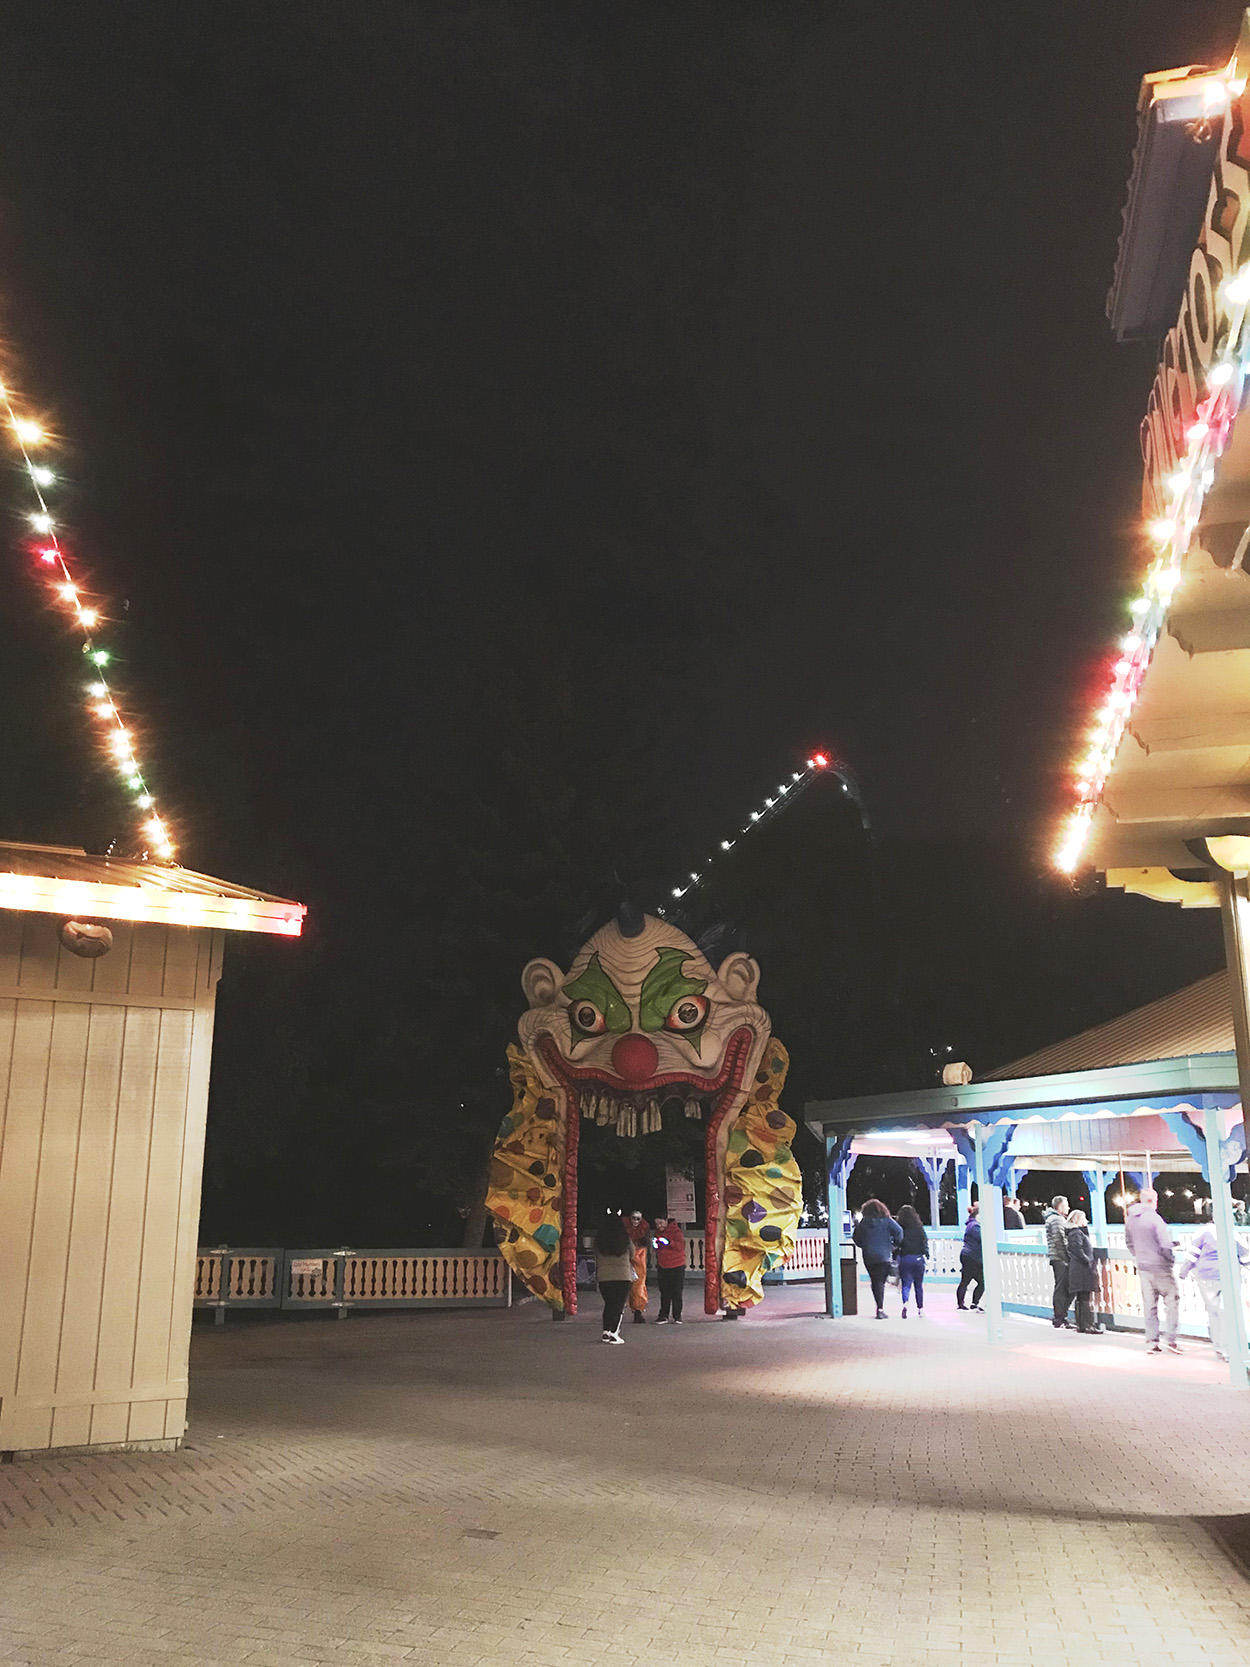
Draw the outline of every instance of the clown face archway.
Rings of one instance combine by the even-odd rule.
[[[528,1288],[558,1311],[576,1313],[577,1165],[580,1123],[588,1119],[628,1140],[659,1130],[665,1104],[677,1100],[685,1115],[705,1124],[705,1311],[739,1311],[761,1300],[763,1274],[780,1264],[792,1248],[802,1206],[801,1178],[790,1148],[796,1125],[777,1104],[789,1061],[756,997],[760,969],[747,954],[730,954],[714,970],[696,944],[671,924],[625,906],[581,947],[567,973],[551,961],[536,959],[526,966],[521,983],[530,1006],[519,1022],[519,1045],[508,1049],[514,1102],[494,1145],[487,1199],[502,1253]]]

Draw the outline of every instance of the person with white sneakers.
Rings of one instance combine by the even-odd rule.
[[[603,1298],[602,1343],[623,1345],[620,1327],[626,1301],[634,1279],[633,1248],[630,1236],[619,1216],[609,1216],[596,1236],[597,1284]]]
[[[1171,1235],[1157,1211],[1158,1194],[1148,1185],[1141,1189],[1138,1201],[1128,1206],[1125,1218],[1125,1235],[1127,1248],[1137,1267],[1142,1294],[1145,1333],[1148,1353],[1161,1353],[1164,1346],[1174,1355],[1182,1352],[1177,1340],[1179,1296],[1174,1269],[1175,1252]],[[1159,1314],[1160,1303],[1163,1307],[1162,1344]]]
[[[1178,1278],[1194,1277],[1206,1309],[1210,1340],[1219,1359],[1228,1361],[1223,1335],[1222,1296],[1217,1238],[1214,1224],[1208,1221],[1189,1240],[1185,1248],[1182,1261],[1177,1270]],[[1235,1241],[1240,1266],[1250,1265],[1250,1251],[1239,1238]]]

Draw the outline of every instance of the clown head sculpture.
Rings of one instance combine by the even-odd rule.
[[[580,1121],[587,1118],[627,1139],[659,1130],[664,1112],[703,1119],[706,1127],[705,1309],[750,1307],[762,1295],[762,1274],[781,1263],[793,1244],[802,1202],[800,1174],[790,1151],[795,1125],[777,1104],[788,1060],[756,998],[760,969],[747,954],[732,953],[714,969],[692,941],[670,924],[625,906],[581,948],[567,973],[548,960],[533,960],[521,979],[530,1006],[519,1022],[520,1046],[508,1050],[515,1102],[496,1139],[487,1197],[503,1255],[531,1290],[557,1308],[576,1312],[577,1154]]]

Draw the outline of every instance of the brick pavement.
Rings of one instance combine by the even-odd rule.
[[[1029,1320],[1009,1321],[1010,1349],[989,1349],[976,1317],[954,1314],[950,1293],[933,1292],[926,1321],[822,1320],[810,1287],[771,1294],[764,1312],[733,1327],[694,1316],[683,1328],[630,1327],[626,1349],[601,1348],[592,1316],[557,1326],[533,1305],[507,1313],[358,1316],[344,1323],[278,1320],[196,1332],[191,1431],[183,1452],[25,1461],[0,1472],[0,1664],[95,1663],[135,1667],[419,1663],[443,1667],[746,1667],[846,1661],[928,1667],[1244,1662],[1250,1637],[1250,1586],[1194,1518],[1250,1512],[1250,1397],[1230,1391],[1206,1348],[1150,1360],[1132,1339],[1084,1339]]]

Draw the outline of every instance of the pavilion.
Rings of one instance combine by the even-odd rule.
[[[956,1163],[961,1221],[966,1214],[970,1181],[975,1181],[980,1202],[988,1337],[995,1343],[1003,1340],[1004,1260],[1023,1253],[1003,1237],[1002,1201],[1020,1173],[1039,1170],[1081,1171],[1091,1194],[1093,1241],[1105,1251],[1108,1241],[1104,1189],[1117,1172],[1139,1186],[1159,1173],[1197,1170],[1210,1185],[1217,1236],[1235,1265],[1230,1181],[1246,1163],[1246,1137],[1242,1117],[1227,975],[1221,973],[1005,1067],[984,1081],[949,1082],[933,1088],[807,1104],[807,1125],[825,1143],[831,1266],[840,1258],[847,1175],[860,1155],[904,1157],[922,1170],[934,1201],[945,1165]],[[1238,1387],[1250,1387],[1245,1314],[1239,1302],[1225,1305],[1230,1377]],[[837,1280],[828,1286],[831,1318],[842,1314]]]

